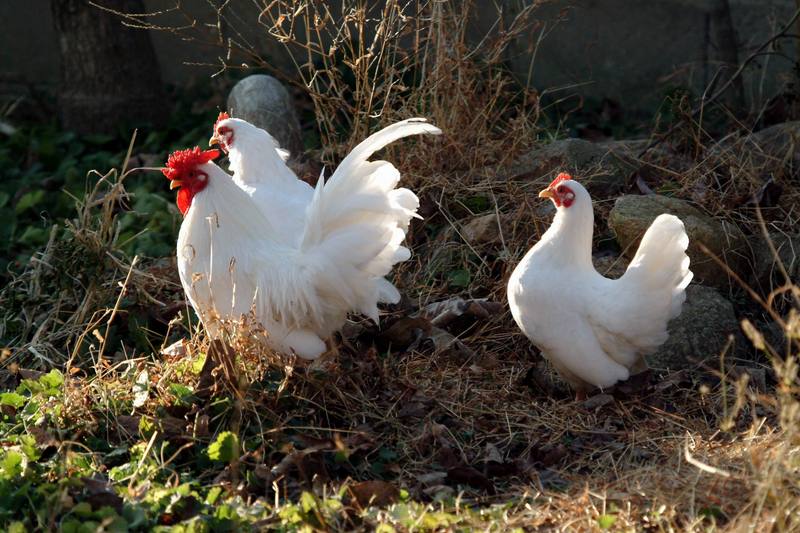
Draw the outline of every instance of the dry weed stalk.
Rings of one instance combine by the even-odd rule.
[[[170,284],[169,280],[159,279],[137,268],[137,259],[126,258],[119,250],[117,244],[119,233],[118,215],[130,199],[124,185],[126,177],[139,169],[129,169],[128,164],[136,137],[134,132],[121,170],[113,169],[104,175],[92,170],[88,178],[97,178],[82,198],[75,198],[76,217],[65,222],[65,228],[54,224],[46,248],[33,256],[25,270],[0,292],[0,306],[4,311],[0,325],[0,333],[13,336],[14,354],[2,362],[3,366],[14,363],[31,368],[54,368],[88,354],[97,364],[102,358],[111,322],[116,316],[122,296],[130,289],[161,305],[165,305],[146,293],[154,288]]]
[[[126,24],[155,31],[167,32],[209,48],[215,59],[207,63],[221,70],[261,68],[298,85],[312,100],[326,162],[334,162],[372,131],[397,120],[419,115],[428,118],[445,132],[444,141],[432,148],[425,148],[431,141],[421,141],[419,150],[407,151],[405,167],[427,176],[446,171],[469,171],[509,157],[534,141],[539,110],[538,93],[520,87],[513,80],[504,63],[510,44],[537,25],[533,15],[543,0],[523,0],[514,9],[497,7],[496,22],[477,43],[470,43],[466,31],[478,15],[475,1],[445,2],[426,0],[388,0],[382,3],[363,0],[344,0],[334,8],[332,4],[311,0],[255,0],[251,3],[226,2],[209,13],[215,22],[203,23],[191,10],[179,3],[169,10],[150,13],[124,13],[98,5],[121,16]],[[276,50],[283,50],[283,61],[294,70],[289,74],[271,59]],[[254,25],[263,32],[262,36],[253,31]]]

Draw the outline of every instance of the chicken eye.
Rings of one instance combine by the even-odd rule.
[[[558,186],[556,190],[556,192],[560,194],[564,194],[566,189],[564,186]]]

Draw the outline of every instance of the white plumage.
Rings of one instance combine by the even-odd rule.
[[[416,213],[419,201],[411,191],[395,188],[401,176],[391,163],[366,160],[376,151],[398,138],[423,133],[441,133],[420,118],[401,122],[372,135],[349,154],[326,183],[321,177],[315,189],[297,179],[284,163],[285,156],[266,132],[234,118],[217,123],[228,129],[220,143],[230,152],[234,179],[210,161],[196,167],[208,176],[203,187],[193,195],[177,240],[180,277],[191,304],[212,336],[218,335],[217,318],[237,319],[252,310],[269,335],[267,342],[282,352],[294,352],[305,358],[316,358],[326,350],[324,340],[343,325],[348,312],[361,312],[378,321],[378,301],[399,301],[399,291],[385,278],[395,263],[407,259],[410,253],[402,244],[410,220]]]
[[[604,388],[628,378],[631,372],[646,368],[643,356],[652,352],[668,338],[667,322],[680,314],[686,288],[692,278],[686,251],[689,242],[682,222],[674,216],[664,214],[657,217],[645,234],[634,258],[621,278],[616,280],[606,278],[597,272],[592,263],[593,208],[587,189],[563,173],[539,196],[551,198],[557,206],[557,213],[551,226],[515,269],[508,283],[508,299],[513,317],[521,329],[566,380],[579,391],[593,386]]]

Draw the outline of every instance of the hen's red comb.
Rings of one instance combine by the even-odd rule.
[[[219,113],[219,114],[214,125],[214,130],[216,131],[217,124],[222,121],[225,120],[229,119],[230,117],[228,113],[224,111],[223,111]]]
[[[563,173],[559,173],[557,177],[549,184],[548,189],[556,187],[561,182],[574,179],[570,174],[562,172]]]
[[[198,146],[192,149],[180,150],[170,153],[166,167],[162,169],[162,173],[170,180],[177,179],[182,175],[198,166],[206,163],[218,157],[220,154],[219,150],[207,150],[203,151]]]

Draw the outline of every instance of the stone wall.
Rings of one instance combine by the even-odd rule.
[[[671,86],[688,85],[698,90],[706,84],[718,67],[719,54],[714,39],[713,0],[554,0],[540,10],[541,26],[539,31],[520,40],[508,56],[521,80],[530,79],[534,86],[551,94],[575,93],[585,97],[599,99],[606,97],[624,103],[627,108],[649,109]],[[4,30],[0,34],[0,82],[3,92],[18,90],[24,84],[55,83],[58,75],[58,57],[56,37],[53,32],[48,0],[3,0],[0,4],[0,16]],[[729,0],[742,58],[790,17],[796,7],[795,0]],[[176,84],[211,74],[214,68],[186,65],[185,62],[213,62],[218,53],[178,40],[166,33],[154,33],[153,39],[161,65],[163,79]],[[748,101],[760,101],[775,90],[776,72],[786,72],[797,51],[794,43],[787,41],[784,51],[790,58],[771,57],[764,63],[765,68],[746,78],[745,90]],[[497,20],[493,2],[477,1],[478,15],[473,26],[474,37],[479,38]],[[214,22],[203,1],[192,5],[201,22]],[[173,3],[168,0],[146,0],[147,8],[155,11]],[[265,47],[277,47],[256,30],[251,37]],[[540,40],[541,44],[534,58],[528,51],[529,45]],[[509,13],[520,0],[505,0]]]

